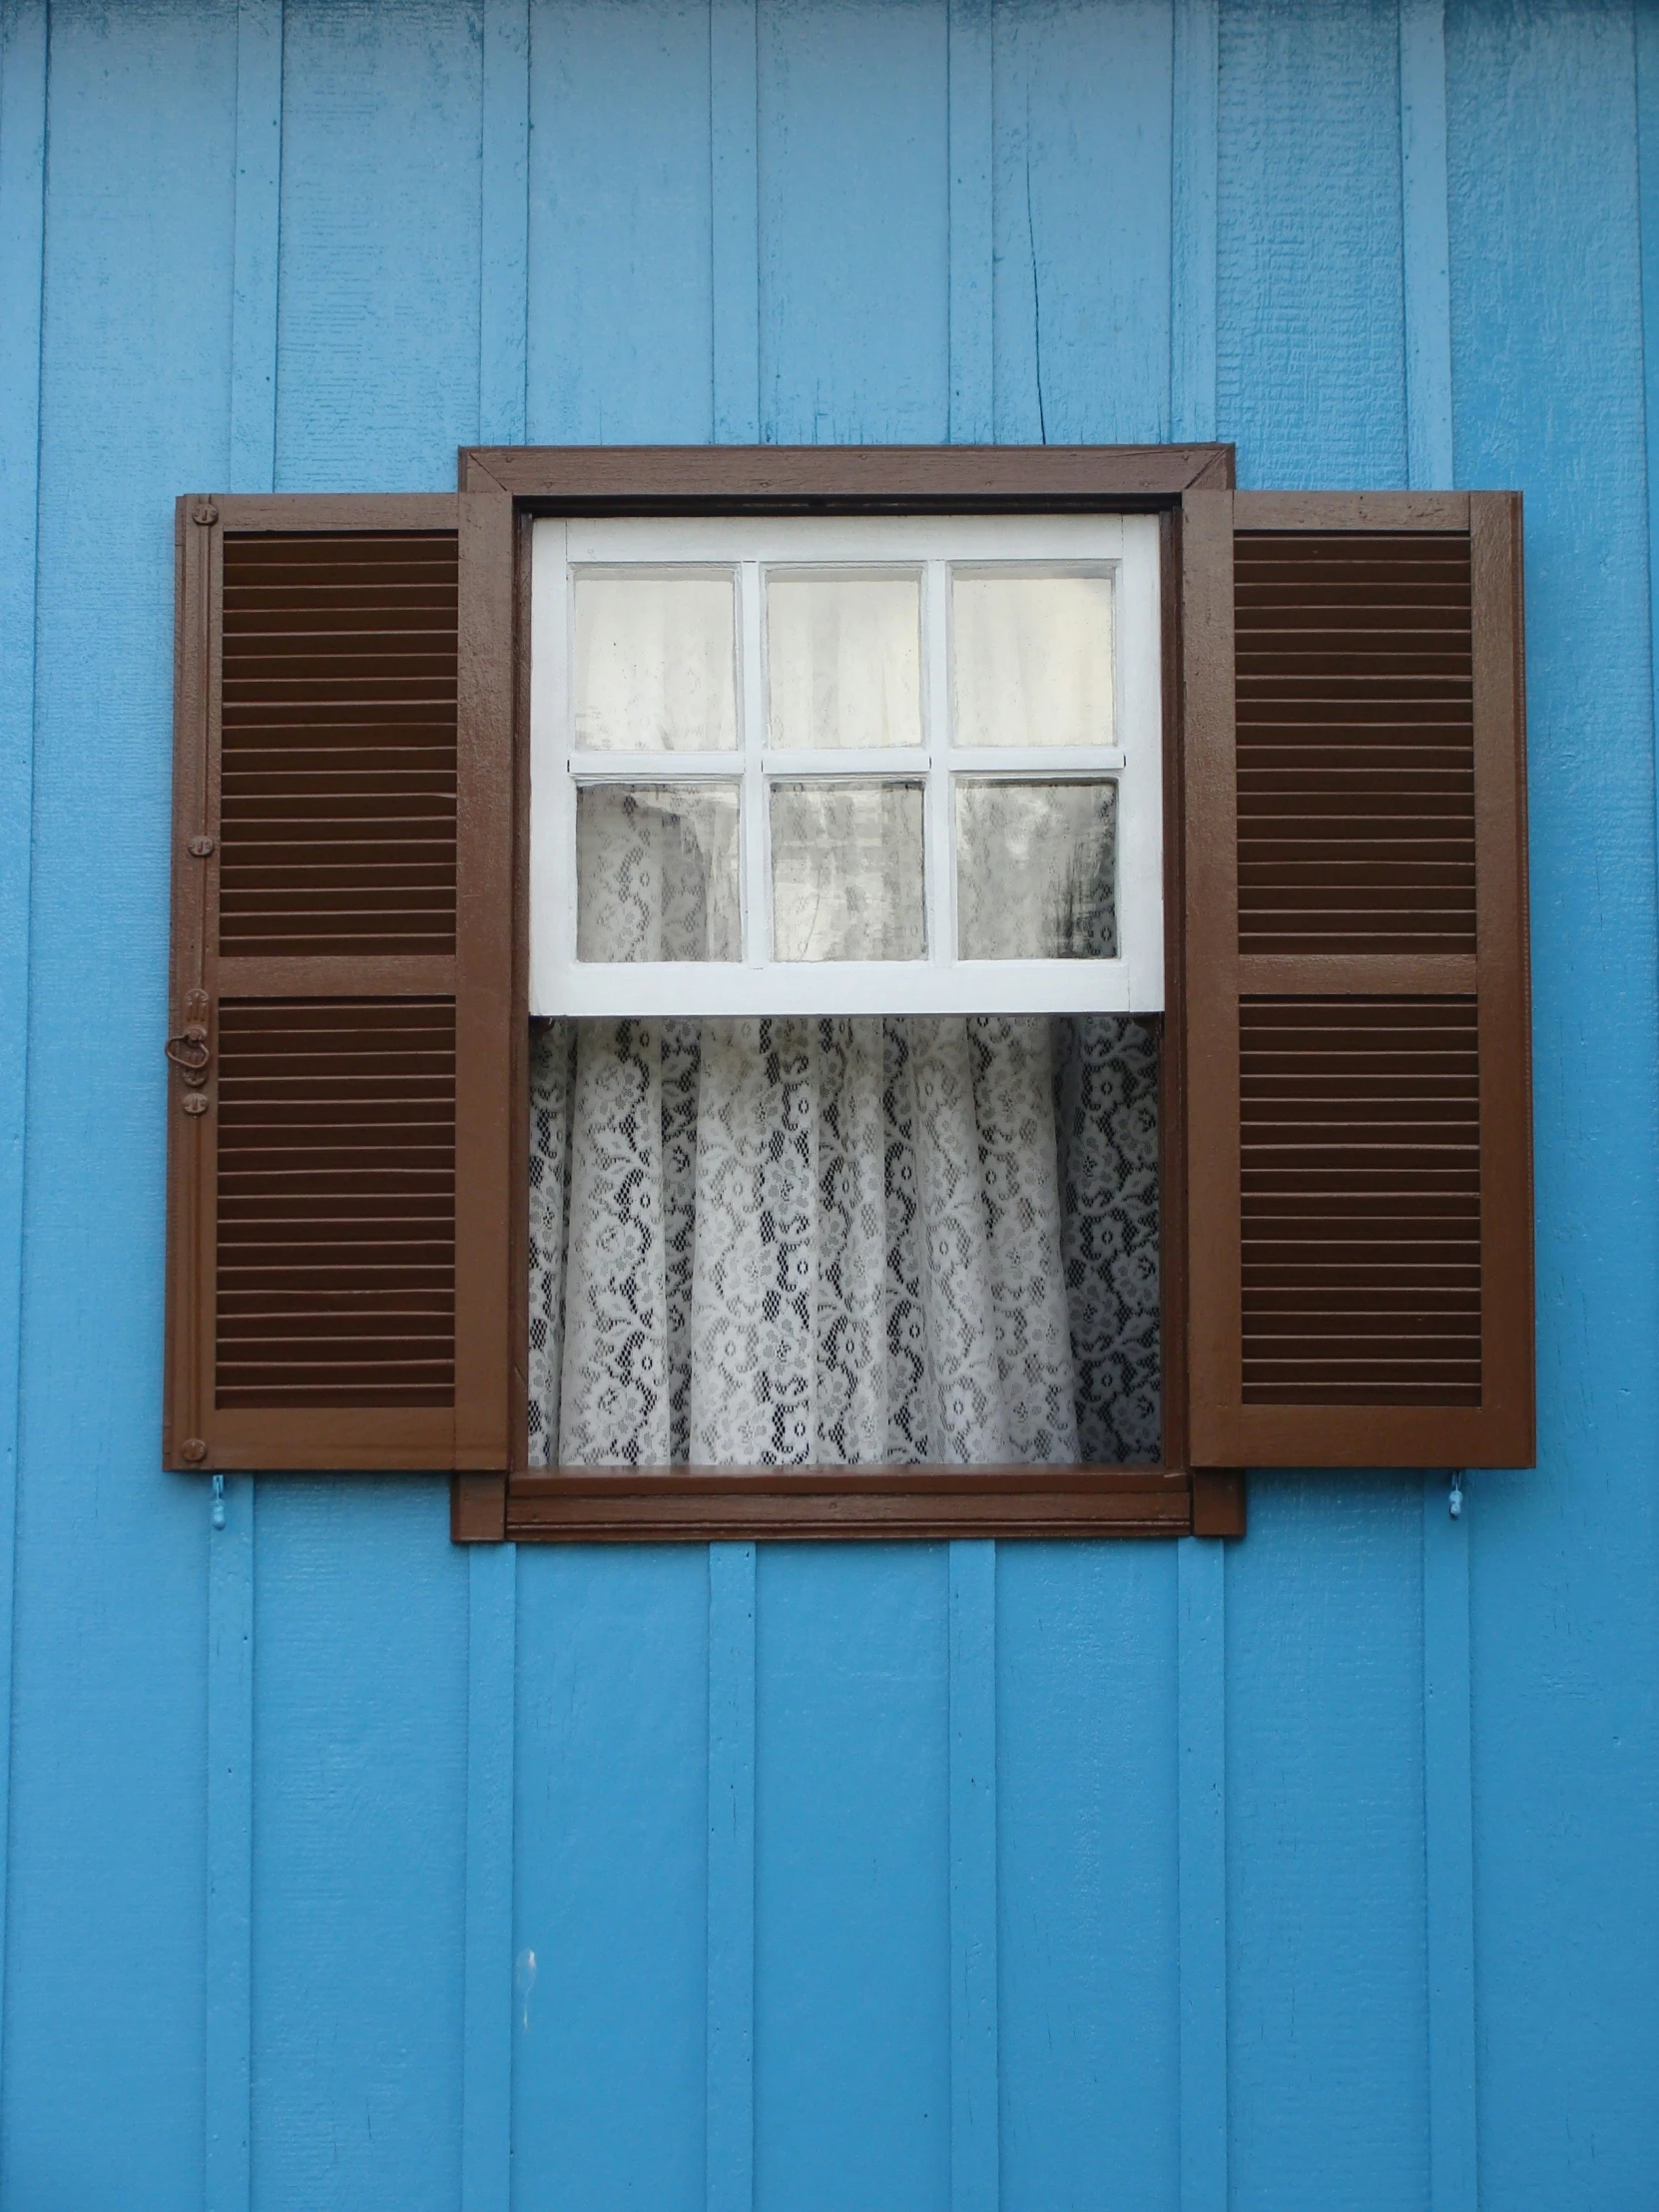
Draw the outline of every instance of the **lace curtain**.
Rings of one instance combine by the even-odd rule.
[[[1093,1017],[557,1021],[538,1028],[532,1050],[530,1424],[532,1464],[1150,1461],[1159,1453],[1155,1044],[1133,1021]]]

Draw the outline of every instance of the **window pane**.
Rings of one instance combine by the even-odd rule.
[[[590,571],[575,576],[575,723],[577,747],[591,751],[706,751],[736,748],[734,592],[731,574],[671,576]]]
[[[963,747],[1110,746],[1114,741],[1113,678],[1113,586],[1111,577],[956,573],[952,577],[955,743]]]
[[[865,748],[921,745],[919,618],[919,581],[914,577],[852,577],[776,573],[767,578],[770,745],[792,749]]]
[[[789,961],[919,959],[925,954],[923,887],[922,786],[918,783],[777,783],[770,794],[774,914],[774,957]]]
[[[959,956],[966,959],[1116,957],[1115,899],[1116,788],[1115,783],[1031,783],[962,779],[954,787]]]
[[[598,962],[738,960],[743,956],[739,867],[739,787],[732,785],[600,785],[580,788],[577,795],[578,959]]]

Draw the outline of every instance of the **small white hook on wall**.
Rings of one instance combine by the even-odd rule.
[[[1461,1480],[1462,1469],[1454,1469],[1450,1472],[1447,1504],[1450,1517],[1454,1519],[1460,1518],[1463,1504],[1463,1494]]]

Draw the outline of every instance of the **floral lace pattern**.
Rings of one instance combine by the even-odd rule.
[[[1159,1454],[1157,1046],[1133,1021],[1095,1016],[553,1022],[537,1029],[532,1051],[530,1453],[532,1464],[801,1464],[1147,1461]]]

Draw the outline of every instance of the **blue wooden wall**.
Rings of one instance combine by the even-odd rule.
[[[1659,1462],[1654,745],[1647,422],[1659,396],[1659,18],[1584,0],[0,0],[0,1718],[8,1721],[0,2198],[11,2212],[1099,2212],[1619,2211],[1659,2204]],[[1537,1103],[1540,1468],[1472,1478],[1455,1522],[1440,1478],[1257,1476],[1243,1544],[455,1551],[439,1481],[233,1479],[218,1533],[203,1483],[158,1473],[173,493],[447,486],[461,440],[1132,440],[1225,435],[1250,486],[1520,485],[1527,498]]]

